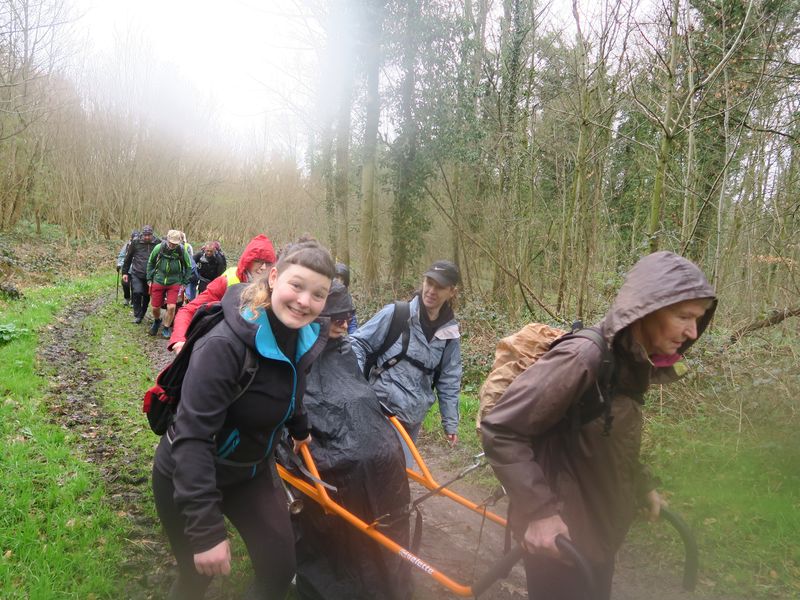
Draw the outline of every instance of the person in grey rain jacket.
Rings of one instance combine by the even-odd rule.
[[[681,358],[708,326],[716,307],[715,293],[700,269],[688,260],[670,252],[657,252],[643,258],[633,266],[609,311],[597,327],[613,356],[609,411],[585,420],[570,420],[570,416],[596,401],[603,352],[593,340],[577,337],[559,343],[513,381],[481,423],[482,442],[490,463],[510,497],[510,525],[529,553],[524,557],[530,597],[558,600],[577,600],[587,597],[575,568],[562,560],[554,540],[559,534],[571,539],[592,566],[596,587],[590,597],[599,600],[610,598],[615,557],[640,506],[649,509],[651,519],[657,518],[663,502],[648,468],[640,462],[644,394],[650,385],[676,380]]]
[[[448,260],[435,261],[424,274],[421,289],[410,302],[409,341],[405,357],[392,366],[385,365],[388,360],[400,354],[403,344],[401,335],[387,351],[377,357],[376,367],[371,370],[369,380],[379,398],[394,412],[413,440],[417,438],[423,420],[436,399],[434,388],[438,397],[443,430],[452,446],[458,441],[459,395],[461,386],[462,370],[459,327],[452,308],[452,302],[456,295],[460,277],[457,266]],[[382,309],[351,336],[353,349],[362,372],[369,356],[380,350],[388,334],[395,308],[395,304],[389,304]]]

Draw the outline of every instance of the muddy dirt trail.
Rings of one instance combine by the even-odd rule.
[[[93,391],[104,375],[91,369],[80,342],[84,335],[83,320],[114,298],[110,296],[72,306],[46,332],[38,356],[50,380],[49,402],[53,420],[78,434],[80,450],[88,461],[96,464],[109,492],[108,501],[118,513],[127,517],[131,526],[128,535],[132,551],[122,568],[121,597],[137,600],[160,598],[171,580],[173,561],[158,523],[144,506],[150,501],[150,458],[137,457],[129,444],[126,432],[133,427],[105,409],[101,398]],[[468,584],[499,556],[504,544],[504,530],[498,526],[444,498],[434,497],[422,503],[423,529],[420,556],[454,580]],[[680,589],[680,571],[660,569],[634,548],[625,547],[620,554],[613,596],[614,600],[684,600],[689,597],[704,600],[729,600],[722,596],[699,592],[689,596]],[[453,467],[448,451],[438,444],[423,439],[419,449],[440,484],[456,476],[458,469]],[[517,565],[508,579],[497,583],[482,597],[492,600],[515,600],[527,598],[524,571]],[[141,346],[155,369],[160,369],[171,360],[164,339],[146,336],[147,320],[141,326],[131,326],[132,335],[141,337]],[[427,600],[454,597],[421,571],[414,570],[415,600]],[[486,500],[492,491],[462,480],[452,484],[452,489],[475,502]],[[235,597],[222,580],[215,584],[206,597],[219,600]],[[505,516],[505,501],[500,501],[493,510]],[[414,483],[411,495],[420,496],[426,491]]]

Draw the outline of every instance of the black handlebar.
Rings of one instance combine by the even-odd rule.
[[[507,577],[514,566],[525,554],[525,550],[521,545],[517,545],[508,553],[495,562],[485,574],[472,585],[472,591],[475,599],[481,595],[499,579]],[[555,541],[557,547],[564,557],[572,561],[580,572],[585,584],[586,594],[586,600],[590,600],[595,589],[593,572],[588,562],[570,540],[558,534]]]
[[[570,540],[561,535],[557,535],[555,541],[557,547],[561,553],[572,561],[580,573],[583,580],[585,593],[584,598],[587,600],[592,600],[596,589],[592,567],[585,558],[572,543]]]
[[[697,583],[699,563],[699,554],[696,541],[691,531],[686,523],[679,515],[668,509],[662,507],[659,514],[676,529],[682,539],[684,546],[685,556],[683,582],[683,589],[687,591],[694,591]]]
[[[525,550],[521,545],[517,545],[508,553],[495,562],[485,574],[472,585],[472,591],[475,598],[477,598],[481,595],[499,579],[507,577],[514,565],[524,556]]]

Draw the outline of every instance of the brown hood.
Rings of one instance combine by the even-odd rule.
[[[638,261],[629,272],[612,306],[601,322],[601,326],[610,344],[619,333],[634,322],[666,306],[687,300],[709,298],[713,300],[712,304],[698,321],[697,326],[698,339],[706,329],[714,314],[717,304],[715,292],[700,269],[693,263],[687,259],[668,251],[661,251],[646,256]],[[677,350],[681,355],[693,344],[695,340],[688,340]]]

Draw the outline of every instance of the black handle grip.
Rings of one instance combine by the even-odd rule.
[[[694,591],[696,587],[698,577],[699,561],[699,554],[696,540],[691,530],[684,520],[676,513],[666,508],[662,507],[659,514],[676,529],[683,541],[685,556],[683,580],[683,589],[686,591]]]
[[[499,579],[507,577],[514,565],[524,556],[525,550],[521,545],[517,545],[508,553],[495,562],[485,574],[472,585],[473,596],[477,598]],[[593,572],[588,562],[573,544],[565,537],[558,535],[555,540],[557,548],[563,555],[574,563],[584,581],[586,592],[585,598],[588,600],[592,599],[595,588]]]
[[[521,545],[517,545],[507,554],[502,557],[492,565],[488,571],[472,585],[472,593],[476,599],[481,595],[499,579],[507,577],[514,565],[523,557],[525,550]]]
[[[557,547],[564,557],[569,558],[574,564],[580,573],[583,580],[585,593],[584,598],[590,600],[594,598],[594,594],[596,590],[593,571],[589,563],[573,544],[570,540],[561,535],[557,535],[555,541]]]

